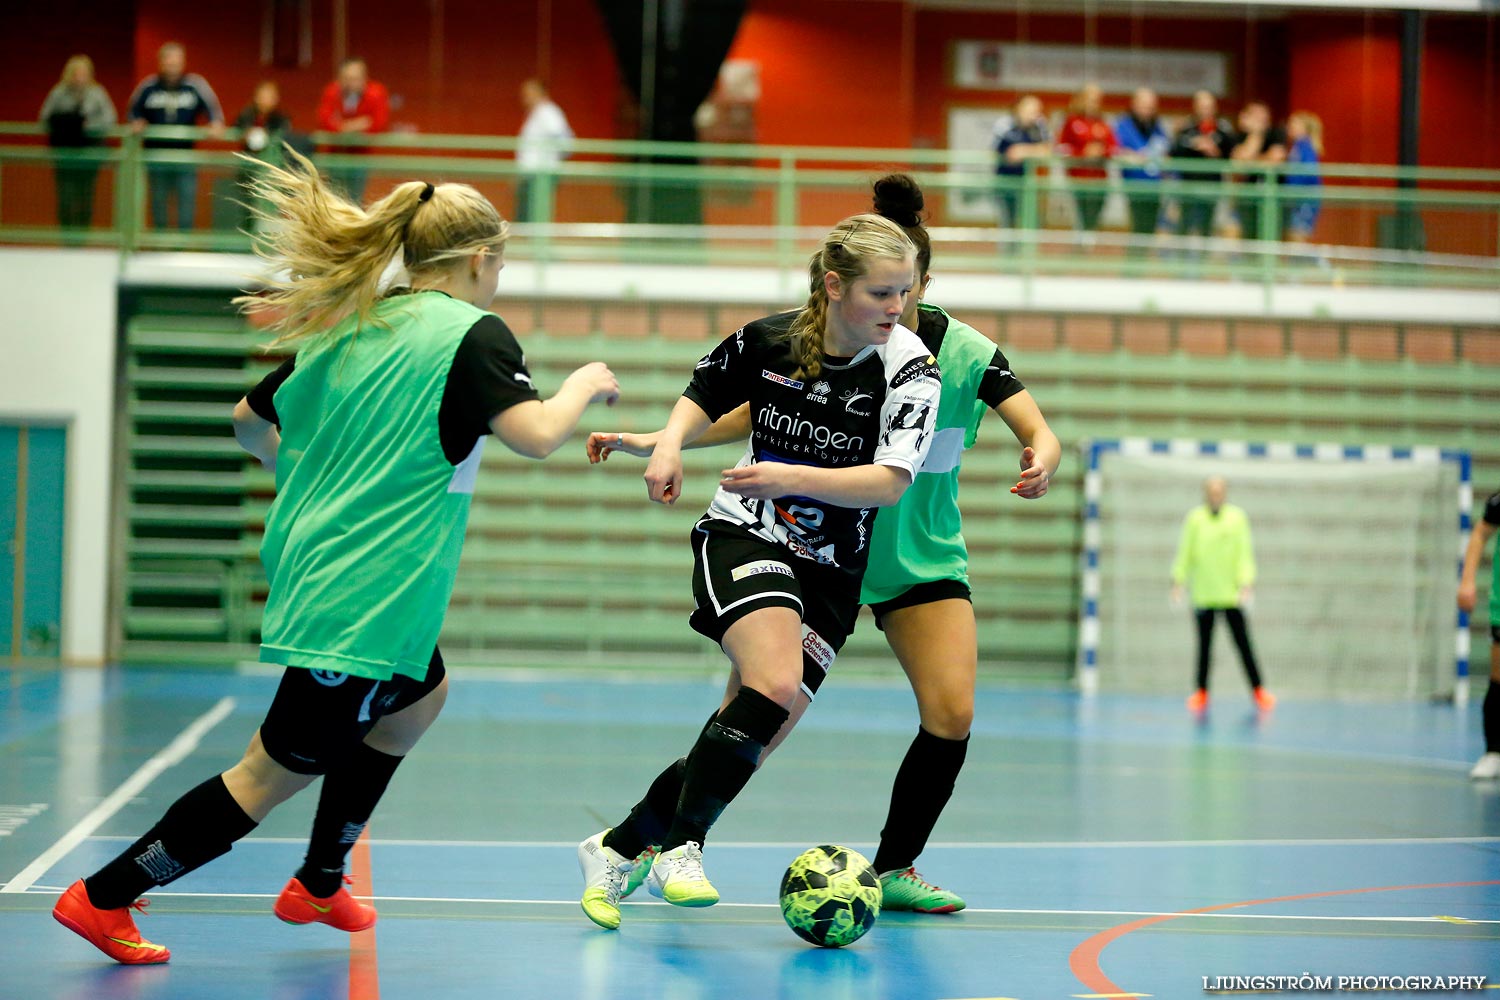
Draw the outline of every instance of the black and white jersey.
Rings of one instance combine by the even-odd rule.
[[[873,464],[895,466],[913,476],[923,464],[932,439],[940,391],[937,361],[914,333],[898,324],[886,344],[866,348],[853,358],[824,357],[821,372],[813,379],[799,378],[786,332],[797,313],[789,312],[752,322],[727,339],[699,362],[693,380],[683,394],[715,419],[749,401],[752,434],[740,466],[763,460],[834,468]],[[785,497],[770,501],[745,498],[720,489],[705,516],[736,525],[803,558],[861,575],[866,563],[876,508],[847,508],[804,497]]]

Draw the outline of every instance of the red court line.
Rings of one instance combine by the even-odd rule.
[[[379,1000],[379,981],[376,936],[378,924],[368,930],[355,933],[350,936],[349,988],[348,1000]],[[350,866],[350,873],[354,881],[351,890],[356,897],[373,898],[373,888],[367,826],[354,846]]]
[[[1500,881],[1478,881],[1361,888],[1302,894],[1220,904],[1140,919],[1113,927],[1092,936],[1079,945],[1070,955],[1069,966],[1075,977],[1094,993],[1119,995],[1128,993],[1103,974],[1099,961],[1103,949],[1118,938],[1142,928],[1186,916],[1260,905],[1376,892],[1500,885]]]

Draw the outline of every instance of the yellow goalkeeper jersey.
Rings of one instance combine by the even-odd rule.
[[[1185,518],[1172,574],[1175,583],[1188,586],[1193,606],[1199,608],[1227,608],[1239,606],[1239,589],[1253,585],[1256,573],[1248,519],[1243,509],[1226,502],[1215,515],[1206,504],[1195,508]]]

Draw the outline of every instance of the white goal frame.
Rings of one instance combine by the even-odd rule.
[[[1429,446],[1397,447],[1384,445],[1298,444],[1283,442],[1253,442],[1130,437],[1085,441],[1084,526],[1080,576],[1081,595],[1076,685],[1087,696],[1098,691],[1098,649],[1101,630],[1098,609],[1100,590],[1099,562],[1101,537],[1100,506],[1102,485],[1101,458],[1110,453],[1134,456],[1217,457],[1238,460],[1268,459],[1319,462],[1362,462],[1407,463],[1419,467],[1451,462],[1458,470],[1456,578],[1461,575],[1463,555],[1471,527],[1473,496],[1471,479],[1472,461],[1469,452]],[[1469,613],[1456,610],[1454,648],[1455,656],[1453,698],[1456,704],[1466,704],[1469,693],[1470,652]]]

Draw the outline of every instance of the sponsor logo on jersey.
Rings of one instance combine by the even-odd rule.
[[[821,404],[826,404],[828,396],[831,390],[831,385],[826,381],[819,381],[813,385],[808,397],[809,400]]]
[[[717,350],[700,360],[695,367],[695,371],[717,366],[722,370],[727,371],[729,359],[727,352],[722,352]]]
[[[862,436],[848,434],[808,420],[804,418],[778,410],[774,404],[768,403],[756,414],[757,423],[764,433],[775,433],[808,440],[819,449],[841,451],[858,452],[864,448],[864,440]]]
[[[760,560],[735,567],[731,572],[732,581],[739,581],[751,576],[768,573],[773,573],[792,577],[796,576],[791,568],[785,564],[774,560]]]
[[[894,389],[911,381],[921,378],[926,378],[938,381],[940,377],[935,357],[930,355],[925,359],[914,359],[908,362],[899,370],[890,383],[890,387]]]
[[[314,680],[322,686],[331,687],[339,686],[347,680],[348,674],[330,670],[314,669],[309,671]]]
[[[783,510],[779,505],[775,507],[776,511],[785,521],[796,526],[799,530],[806,531],[810,530],[815,531],[823,525],[825,513],[822,509],[792,505],[787,509]]]
[[[845,402],[846,412],[859,417],[869,417],[871,412],[867,409],[856,408],[856,404],[874,399],[870,393],[861,392],[857,387],[846,391],[839,398]]]
[[[831,543],[816,549],[798,536],[790,533],[783,526],[775,534],[785,535],[784,541],[789,550],[798,556],[824,565],[833,566],[837,565],[835,546]]]
[[[802,629],[803,634],[802,647],[805,655],[810,659],[826,674],[836,658],[836,654],[828,642],[815,631],[803,624]]]
[[[882,445],[889,446],[893,435],[902,430],[914,430],[918,432],[916,448],[919,452],[927,432],[926,425],[928,416],[931,410],[931,404],[924,400],[907,399],[902,401],[888,419],[881,441]]]
[[[528,374],[517,372],[512,376],[515,381],[523,384],[530,388],[534,388],[533,382]]]
[[[769,370],[763,370],[762,375],[765,378],[774,382],[791,388],[796,390],[800,390],[804,388],[804,382],[789,378]]]
[[[991,365],[986,368],[986,372],[996,372],[998,373],[997,377],[1003,378],[1013,376],[1012,370],[1004,369],[997,366]]]

